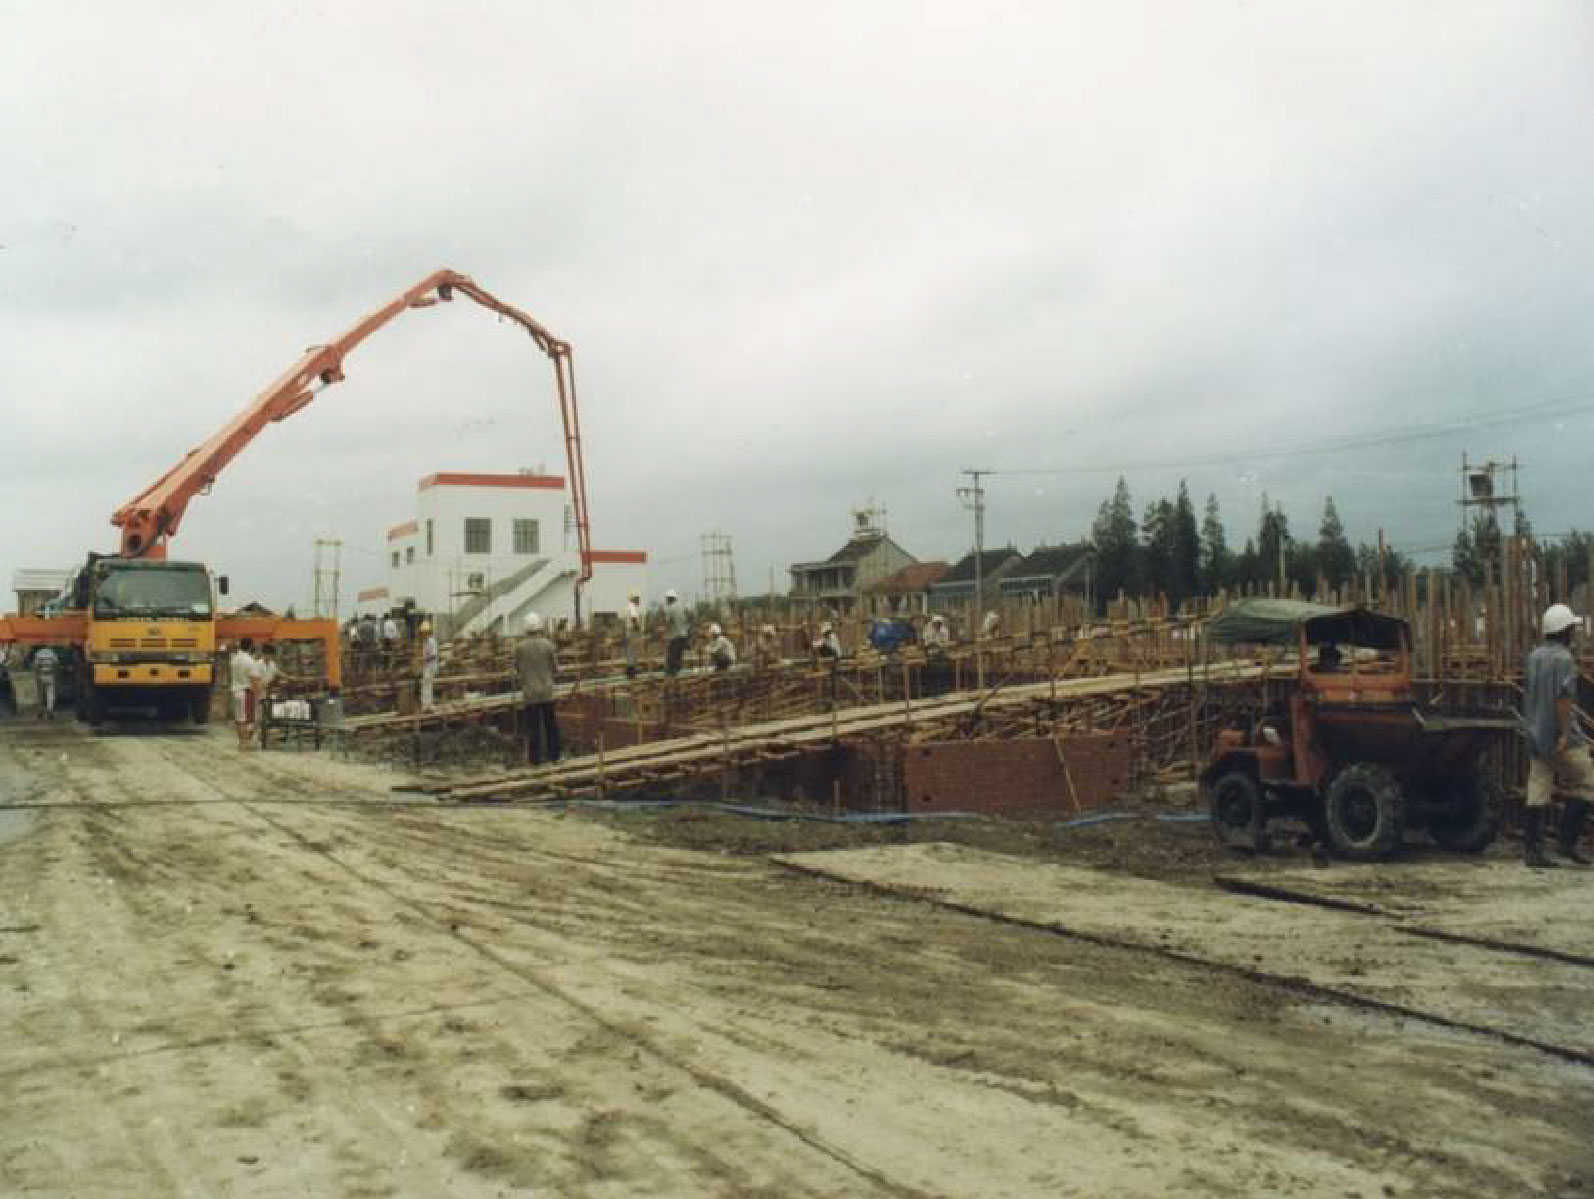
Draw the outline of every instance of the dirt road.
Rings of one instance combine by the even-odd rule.
[[[1594,1193],[1594,1068],[1535,1047],[1292,988],[1259,972],[957,911],[930,893],[827,880],[751,853],[671,845],[577,814],[395,802],[393,773],[299,754],[239,755],[222,734],[89,736],[74,725],[0,724],[0,1145],[0,1194],[78,1196],[903,1196],[1206,1195],[1457,1196]],[[1183,870],[1177,882],[1206,906],[1224,902],[1210,882]]]

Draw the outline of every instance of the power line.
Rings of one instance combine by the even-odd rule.
[[[1328,454],[1429,440],[1463,432],[1594,410],[1594,397],[1555,399],[1460,419],[1401,426],[1385,430],[1323,438],[1307,443],[1258,447],[1239,451],[1226,451],[1175,459],[1145,460],[1137,463],[1095,464],[1068,467],[999,469],[988,473],[1003,475],[1051,475],[1126,474],[1136,471],[1234,465],[1250,460]]]

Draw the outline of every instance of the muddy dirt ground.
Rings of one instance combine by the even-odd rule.
[[[783,865],[773,855],[947,841],[979,852],[962,866],[970,893],[999,894],[1005,858],[1044,878],[1049,861],[1104,879],[1154,879],[1189,892],[1192,909],[1223,911],[1212,872],[1232,867],[1199,826],[1142,821],[1076,829],[949,820],[900,828],[763,822],[693,810],[447,808],[393,791],[397,773],[301,753],[238,754],[223,731],[91,736],[73,724],[0,723],[0,1165],[0,1194],[80,1196],[1164,1196],[1462,1196],[1594,1193],[1594,1067],[1580,1058],[1306,989],[1224,958],[1221,918],[1201,931],[1215,961],[1084,935],[1049,929],[948,906],[929,887],[892,892]],[[1408,862],[1379,868],[1387,891]],[[1501,958],[1531,975],[1538,958]],[[1419,854],[1426,878],[1446,862]],[[1310,868],[1292,852],[1276,868]],[[1515,1012],[1485,1014],[1508,1029]]]

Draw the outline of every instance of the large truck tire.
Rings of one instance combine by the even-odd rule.
[[[1496,839],[1500,826],[1503,801],[1500,786],[1492,776],[1478,771],[1472,771],[1445,782],[1439,791],[1444,807],[1429,818],[1428,829],[1436,844],[1449,851],[1474,854],[1483,852]]]
[[[1373,861],[1386,859],[1397,853],[1403,842],[1405,827],[1405,797],[1399,783],[1385,767],[1370,762],[1358,762],[1346,767],[1335,776],[1324,793],[1324,822],[1331,847],[1338,854],[1350,860]]]
[[[1265,847],[1265,800],[1257,780],[1247,770],[1236,768],[1216,777],[1206,787],[1213,830],[1220,845],[1230,849],[1260,853]]]

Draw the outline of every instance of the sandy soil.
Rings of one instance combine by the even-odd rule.
[[[981,894],[1000,897],[1004,878],[1060,861],[1109,888],[1149,876],[1204,909],[1271,902],[1218,891],[1204,834],[1187,826],[1123,825],[1076,832],[964,826],[891,830],[762,824],[683,812],[622,817],[394,800],[392,772],[297,754],[238,755],[224,734],[88,736],[74,725],[0,724],[0,888],[0,1193],[33,1195],[1060,1196],[1260,1195],[1463,1196],[1593,1192],[1594,1069],[1525,1045],[1382,1011],[1231,966],[1220,922],[1181,956],[952,909],[933,886],[890,889],[813,876],[769,860],[774,852],[848,847],[903,860],[897,841],[968,839]],[[1281,932],[1297,908],[1275,903]]]

